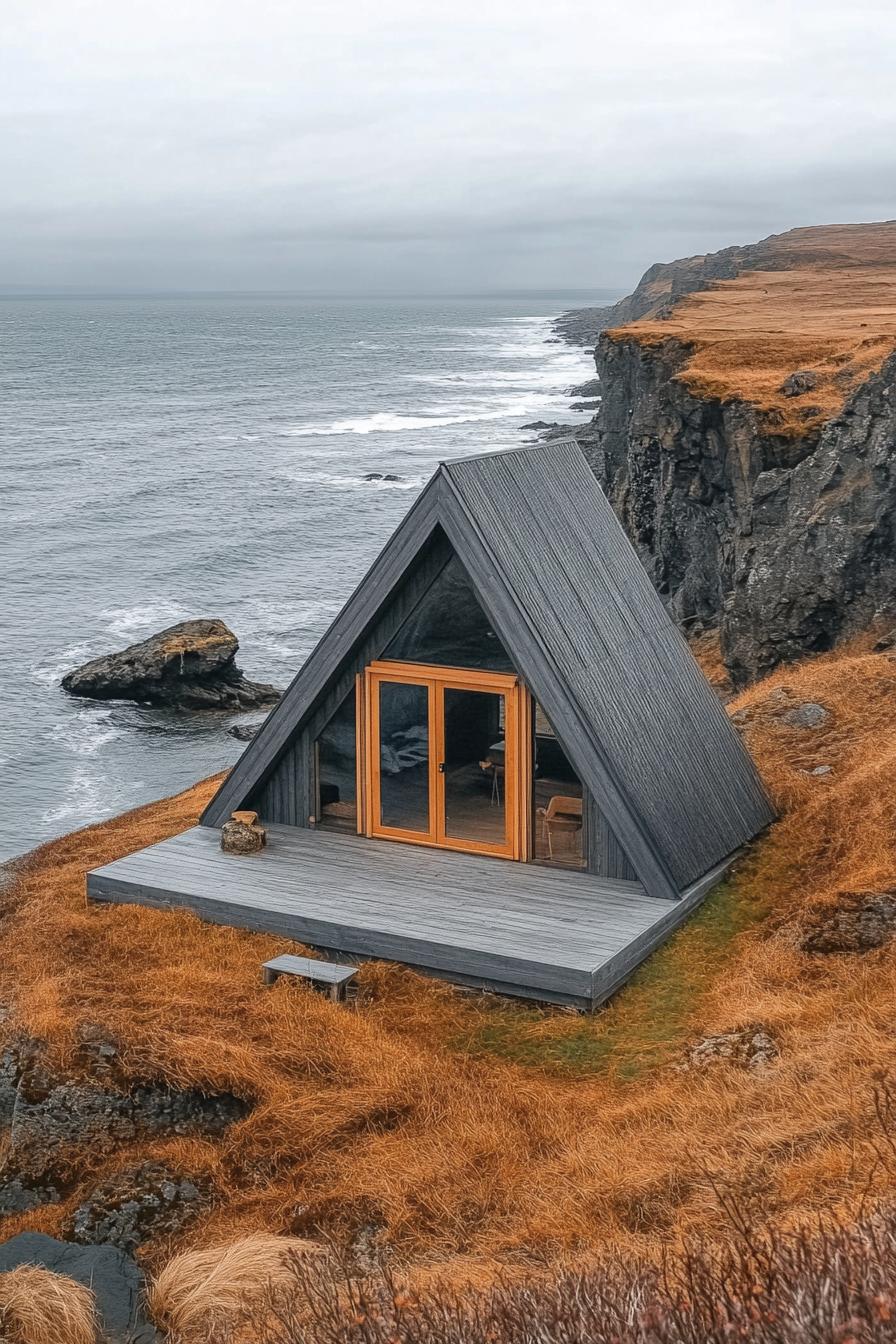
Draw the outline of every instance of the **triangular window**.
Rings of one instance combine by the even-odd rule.
[[[456,555],[453,555],[400,628],[382,655],[387,660],[506,672],[514,672],[513,664],[477,598],[470,579]]]

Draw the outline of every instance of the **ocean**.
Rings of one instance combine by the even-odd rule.
[[[595,374],[588,351],[552,342],[551,318],[590,297],[349,301],[231,295],[218,297],[0,299],[0,426],[4,463],[0,495],[0,861],[69,831],[178,790],[233,763],[245,746],[227,732],[238,716],[164,711],[136,705],[71,699],[59,687],[64,671],[190,617],[221,617],[240,638],[239,663],[248,676],[286,686],[441,459],[521,445],[535,436],[520,429],[529,420],[586,420],[569,409],[569,389]],[[395,481],[365,480],[369,473],[397,476]]]

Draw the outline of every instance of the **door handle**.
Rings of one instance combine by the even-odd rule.
[[[446,770],[446,762],[439,762],[438,767],[438,772],[441,774],[445,774]]]

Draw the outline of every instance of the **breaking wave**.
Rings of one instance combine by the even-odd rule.
[[[156,633],[165,627],[190,618],[191,614],[180,602],[162,599],[155,602],[128,607],[107,609],[100,613],[101,619],[108,622],[105,628],[108,634],[118,639],[124,639],[150,635]]]
[[[333,436],[348,434],[365,435],[375,433],[393,433],[416,430],[426,430],[503,419],[529,413],[540,404],[546,404],[550,398],[531,397],[504,403],[493,409],[464,409],[448,414],[422,412],[414,413],[378,412],[365,417],[346,419],[282,431],[289,437]]]

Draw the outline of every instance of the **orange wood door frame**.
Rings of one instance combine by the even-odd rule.
[[[364,675],[364,694],[360,699],[358,721],[358,754],[363,763],[363,830],[368,836],[512,859],[529,858],[529,834],[528,803],[531,768],[526,747],[525,722],[531,722],[528,694],[513,675],[431,665],[380,661],[369,664]],[[504,792],[505,843],[496,845],[446,835],[446,775],[439,769],[445,754],[444,695],[450,689],[489,692],[504,696],[505,761]],[[427,690],[429,725],[428,775],[429,794],[429,830],[417,831],[382,826],[380,822],[381,806],[380,685],[390,683],[417,685]]]

